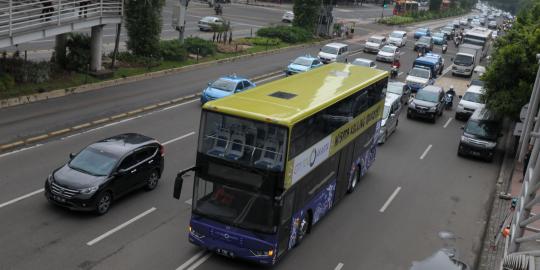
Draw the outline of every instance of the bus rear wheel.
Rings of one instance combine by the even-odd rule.
[[[360,168],[361,167],[357,166],[355,172],[353,172],[353,178],[351,181],[347,190],[347,193],[351,193],[355,190],[360,178]]]

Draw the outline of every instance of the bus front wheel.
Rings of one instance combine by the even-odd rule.
[[[307,234],[309,230],[309,224],[310,220],[309,215],[310,215],[308,212],[308,215],[305,215],[300,222],[299,227],[299,229],[296,238],[296,246],[299,246]]]
[[[353,178],[351,181],[347,190],[347,193],[351,193],[355,190],[360,178],[360,171],[361,171],[359,166],[357,166],[355,172],[352,173],[354,173]]]

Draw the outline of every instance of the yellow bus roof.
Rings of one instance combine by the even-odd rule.
[[[333,63],[310,71],[267,83],[246,91],[220,99],[208,102],[203,107],[204,109],[256,120],[290,126],[324,108],[356,92],[358,88],[363,88],[388,76],[387,72],[381,70],[341,63]]]

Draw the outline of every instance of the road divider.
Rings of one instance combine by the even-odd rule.
[[[428,153],[432,147],[431,143],[425,150],[420,157],[420,160],[423,160]]]
[[[40,193],[44,191],[44,189],[42,188],[38,190],[37,190],[22,196],[16,198],[1,204],[0,205],[0,209],[7,206],[12,204],[30,197]]]
[[[379,211],[380,213],[384,213],[384,212],[390,204],[395,198],[398,194],[400,192],[401,188],[402,187],[398,186],[387,200],[384,204]]]
[[[140,214],[133,218],[118,226],[105,233],[90,241],[86,243],[89,247],[95,244],[127,226],[132,223],[155,211],[156,209],[157,208],[153,207],[148,210]]]

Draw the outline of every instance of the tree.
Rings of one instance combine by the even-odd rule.
[[[293,10],[294,14],[294,18],[293,25],[299,27],[303,28],[313,33],[318,23],[321,4],[320,0],[294,0]]]
[[[429,5],[429,10],[432,11],[439,11],[442,3],[442,0],[430,0]]]
[[[522,10],[512,28],[506,34],[499,38],[495,44],[495,49],[492,55],[492,60],[483,78],[485,82],[486,90],[484,97],[489,108],[503,115],[514,118],[518,117],[522,106],[528,102],[530,98],[537,71],[539,67],[536,58],[536,54],[540,52],[540,5],[540,0],[535,0],[534,4]]]
[[[133,54],[144,57],[157,58],[159,55],[159,44],[162,24],[161,15],[162,8],[164,4],[164,0],[126,0],[125,5],[125,19],[127,32],[128,36],[127,47]]]

